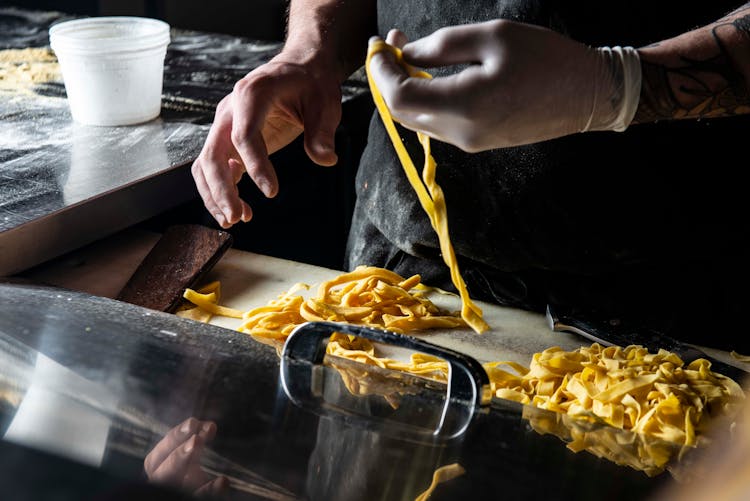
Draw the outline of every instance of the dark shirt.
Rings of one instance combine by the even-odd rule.
[[[677,337],[740,350],[744,337],[736,333],[746,300],[747,199],[743,181],[743,146],[750,115],[722,119],[672,121],[632,126],[625,133],[601,132],[579,134],[526,146],[468,154],[452,146],[433,140],[433,155],[438,165],[436,178],[446,194],[451,238],[472,297],[541,312],[548,302],[576,305],[600,316],[631,318]],[[738,6],[736,2],[710,2],[697,9],[687,9],[682,2],[595,2],[457,1],[405,2],[381,0],[377,9],[380,35],[397,26],[412,40],[445,26],[503,18],[546,26],[587,44],[644,46],[713,22]],[[348,267],[364,264],[388,267],[404,275],[421,273],[426,284],[451,288],[448,270],[440,257],[437,238],[405,176],[378,116],[374,115],[357,177],[357,202],[347,250]],[[414,133],[402,128],[402,136],[417,166],[424,157]],[[431,72],[438,75],[461,69],[449,68]]]

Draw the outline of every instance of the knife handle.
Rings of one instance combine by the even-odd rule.
[[[661,348],[676,354],[686,363],[702,357],[710,361],[712,370],[729,377],[744,386],[750,384],[748,380],[748,373],[742,369],[714,358],[695,346],[680,341],[651,329],[641,328],[631,328],[621,324],[614,324],[601,320],[584,319],[580,316],[567,313],[563,307],[548,305],[546,315],[549,327],[554,331],[563,332],[572,332],[604,346],[616,345],[622,347],[634,344],[643,346],[651,352],[656,353]]]

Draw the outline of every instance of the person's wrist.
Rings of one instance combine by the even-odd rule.
[[[632,47],[616,47],[600,47],[595,50],[597,62],[597,68],[594,74],[592,104],[590,116],[581,131],[596,130],[612,130],[620,132],[625,131],[632,121],[639,103],[641,86],[641,71],[640,60],[637,50]]]
[[[325,47],[308,41],[294,40],[296,41],[287,41],[282,50],[273,60],[288,62],[304,66],[316,77],[323,76],[334,76],[340,83],[347,79],[351,72],[341,60],[337,56],[337,51]]]

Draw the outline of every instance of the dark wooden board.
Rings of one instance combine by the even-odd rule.
[[[117,299],[122,301],[160,311],[171,312],[178,306],[185,289],[194,286],[215,264],[232,244],[232,236],[227,232],[193,224],[183,224],[169,227],[144,259],[123,288]]]

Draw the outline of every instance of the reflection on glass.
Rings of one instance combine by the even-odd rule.
[[[316,367],[313,381],[315,394],[320,395],[327,405],[380,420],[435,431],[442,427],[447,394],[447,384],[423,377],[415,376],[406,372],[384,369],[374,365],[369,365],[343,358],[327,355],[322,366]],[[339,387],[343,384],[347,391],[343,393]]]
[[[210,494],[231,493],[249,494],[253,500],[258,498],[282,501],[296,498],[289,491],[210,449],[208,445],[217,433],[216,425],[212,422],[190,418],[172,428],[139,410],[123,404],[116,389],[112,386],[88,379],[40,352],[0,332],[0,435],[4,440],[47,452],[99,468],[107,468],[107,456],[115,452],[125,457],[142,461],[147,476],[154,482],[189,491]]]
[[[291,492],[242,467],[223,458],[210,449],[208,445],[214,438],[218,430],[215,422],[190,417],[168,431],[147,455],[144,460],[144,469],[150,481],[179,488],[200,496],[211,495],[216,497],[229,496],[233,490],[276,501],[288,501],[296,498]]]
[[[593,415],[573,415],[551,411],[527,405],[522,405],[522,417],[528,421],[532,430],[542,435],[549,434],[556,436],[566,444],[567,448],[575,453],[584,452],[589,453],[618,465],[641,471],[651,478],[668,471],[674,479],[681,483],[695,480],[697,472],[694,464],[696,455],[708,449],[714,443],[714,434],[724,434],[734,427],[733,416],[727,416],[713,421],[709,431],[699,436],[696,444],[692,445],[665,440],[650,434],[637,433],[613,427]]]
[[[448,410],[470,407],[478,402],[466,402],[465,406],[453,405],[450,387],[452,363],[435,356],[434,351],[427,355],[400,345],[402,339],[370,333],[378,342],[354,336],[360,328],[348,327],[345,333],[335,331],[335,325],[307,328],[310,332],[334,330],[324,349],[326,354],[321,365],[314,364],[310,379],[313,401],[317,396],[321,409],[349,416],[356,415],[381,424],[385,427],[397,423],[402,431],[418,433],[428,430],[437,435],[455,415]],[[714,428],[731,421],[740,395],[737,385],[720,378],[713,391],[707,386],[714,380],[707,380],[700,388],[712,396],[705,405],[705,419],[693,424],[691,410],[673,405],[678,400],[673,396],[649,414],[657,424],[633,430],[614,425],[593,412],[570,412],[565,406],[553,410],[523,405],[522,417],[530,423],[532,429],[541,434],[552,434],[562,439],[573,452],[585,451],[618,465],[631,467],[651,477],[668,470],[675,478],[686,479],[684,464],[693,451],[710,443],[706,427],[712,423]],[[699,365],[697,361],[684,369],[686,377],[696,379]],[[309,355],[306,363],[310,365],[319,349],[298,350]],[[569,375],[547,371],[554,375],[550,380],[567,382]],[[529,391],[551,394],[552,390],[532,385]],[[667,390],[688,392],[687,385],[680,386],[676,383]],[[663,432],[679,428],[680,423],[687,427],[684,434]],[[567,366],[563,364],[553,365],[553,369],[563,372]],[[494,370],[492,379],[497,385],[497,367],[484,368]],[[293,358],[294,346],[282,356]],[[657,391],[650,391],[647,398],[656,399]],[[618,390],[632,382],[628,380],[614,388]],[[507,381],[521,380],[522,376],[508,377]],[[504,400],[499,390],[495,402]],[[304,365],[305,360],[302,356],[297,362]],[[659,353],[654,360],[668,355]],[[657,386],[657,390],[664,390],[665,385]],[[290,336],[294,345],[296,333]],[[692,402],[701,408],[701,402]]]
[[[541,434],[552,434],[564,441],[572,452],[585,451],[622,466],[627,466],[645,473],[650,477],[662,473],[673,458],[678,460],[690,447],[668,442],[652,437],[615,428],[593,420],[544,410],[528,406],[523,406],[523,417],[528,420],[533,430]]]
[[[116,405],[116,397],[104,387],[93,383],[45,356],[38,353],[29,385],[4,436],[6,440],[23,444],[66,456],[77,461],[97,467],[101,465],[111,424],[110,416]]]
[[[466,431],[484,399],[490,395],[487,376],[476,361],[456,352],[440,348],[415,338],[367,327],[329,322],[310,322],[299,327],[287,338],[281,358],[281,374],[284,390],[294,403],[319,415],[338,416],[360,424],[364,428],[376,427],[379,431],[408,440],[454,440]]]

